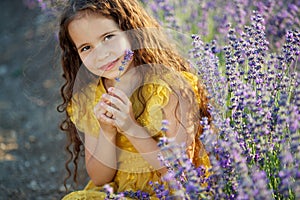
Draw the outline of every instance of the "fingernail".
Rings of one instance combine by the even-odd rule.
[[[109,89],[108,87],[108,91],[112,92],[113,88],[114,87],[110,87]]]

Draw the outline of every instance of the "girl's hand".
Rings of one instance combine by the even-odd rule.
[[[101,99],[95,107],[94,109],[94,113],[100,124],[101,129],[105,134],[114,135],[117,133],[117,130],[115,126],[111,123],[110,123],[108,119],[111,119],[112,115],[111,113],[107,112],[103,105],[110,102],[102,98]]]
[[[115,127],[121,132],[128,133],[132,129],[133,129],[138,125],[134,117],[133,111],[132,110],[132,106],[131,102],[124,92],[116,88],[109,88],[108,90],[108,94],[104,94],[102,97],[102,102],[101,100],[100,105],[105,111],[102,112],[107,112],[112,114],[111,118],[103,116],[103,120],[108,124]]]

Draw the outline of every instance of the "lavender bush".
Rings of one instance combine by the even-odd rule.
[[[187,0],[144,0],[142,1],[164,26],[168,26],[178,31],[196,33],[193,37],[193,49],[189,52],[191,56],[190,60],[208,90],[210,101],[210,111],[213,117],[213,121],[210,125],[205,118],[200,122],[204,128],[204,132],[200,138],[210,155],[212,167],[208,169],[202,167],[195,168],[185,154],[185,147],[164,138],[159,143],[162,150],[161,161],[169,170],[163,179],[170,184],[170,189],[156,183],[151,184],[159,199],[172,199],[171,192],[182,199],[300,199],[300,130],[299,126],[300,114],[300,81],[299,68],[300,38],[300,14],[300,1],[249,1],[243,0],[224,1],[218,0],[214,1],[202,0],[191,1]],[[147,199],[148,195],[140,191],[115,194],[106,186],[107,198],[121,199],[127,197]],[[51,8],[54,1],[46,0],[24,0],[29,6],[40,5],[42,9]],[[207,169],[210,175],[206,177]]]
[[[300,199],[300,151],[299,104],[300,100],[299,91],[300,76],[298,74],[297,62],[300,51],[300,33],[296,31],[287,31],[286,40],[280,53],[276,54],[268,52],[268,42],[265,35],[264,19],[258,12],[254,12],[251,18],[251,24],[247,26],[238,34],[228,25],[228,44],[224,47],[225,59],[225,73],[220,72],[221,66],[215,51],[215,42],[205,44],[199,36],[194,35],[194,48],[191,52],[200,78],[204,81],[209,93],[211,102],[210,108],[213,118],[213,124],[218,131],[214,133],[205,118],[200,122],[204,127],[204,133],[200,138],[208,150],[212,164],[211,175],[205,179],[196,173],[200,170],[194,168],[184,154],[184,147],[177,146],[171,142],[164,142],[162,150],[180,149],[164,158],[170,171],[165,178],[184,199]]]

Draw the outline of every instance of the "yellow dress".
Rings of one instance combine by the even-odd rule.
[[[118,133],[116,139],[116,145],[122,150],[118,157],[118,170],[114,178],[113,182],[109,184],[114,190],[114,194],[125,191],[136,191],[140,190],[149,194],[150,194],[150,199],[157,199],[153,190],[149,183],[150,181],[162,183],[161,182],[160,172],[154,170],[152,166],[146,161],[142,157],[124,135]],[[161,130],[163,115],[162,109],[168,102],[171,91],[167,85],[163,82],[158,81],[152,82],[144,85],[142,89],[142,93],[147,102],[144,111],[141,113],[143,109],[143,105],[136,100],[138,97],[137,91],[133,93],[130,99],[132,103],[133,111],[136,117],[136,120],[150,132],[152,137],[157,140],[164,134]],[[102,94],[106,93],[105,87],[100,79],[99,84],[91,84],[84,89],[84,95],[75,94],[67,110],[73,123],[74,123],[79,131],[96,137],[100,129],[99,123],[93,113],[93,108],[100,99]],[[74,191],[63,198],[63,200],[74,199],[104,199],[106,195],[103,191],[103,187],[96,187],[91,180],[86,187],[80,191]],[[194,91],[197,92],[197,77],[187,72],[182,72],[183,77],[189,82]],[[208,155],[204,152],[199,159],[201,164],[206,166],[210,166]],[[90,94],[94,94],[91,98]],[[198,98],[197,93],[195,98]]]

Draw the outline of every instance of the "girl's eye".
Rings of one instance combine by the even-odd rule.
[[[104,38],[104,41],[107,41],[111,39],[114,35],[112,34],[108,34],[110,35],[106,35]]]
[[[84,47],[79,51],[83,52],[86,51],[90,49],[90,46],[86,46]]]

